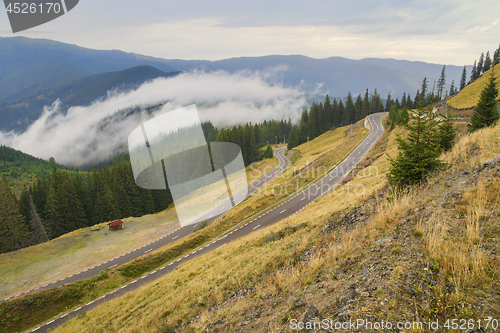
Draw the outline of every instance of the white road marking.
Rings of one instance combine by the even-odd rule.
[[[226,243],[220,246],[215,250],[217,250],[225,246],[226,245],[228,244]]]
[[[143,253],[147,253],[151,251],[152,251],[152,248],[148,250]]]
[[[280,212],[280,214],[284,213],[286,210],[285,208],[284,210]]]
[[[260,227],[260,224],[255,227],[252,229],[254,230],[259,227]]]
[[[302,201],[306,199],[306,197],[304,197],[299,201]]]
[[[108,267],[110,269],[118,265],[116,264]]]
[[[177,236],[176,235],[173,239],[173,240],[179,237]]]

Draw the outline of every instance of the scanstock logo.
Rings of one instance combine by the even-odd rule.
[[[78,4],[79,0],[29,0],[25,1],[21,0],[4,0],[4,2],[12,30],[15,33],[35,27],[55,19],[65,14],[74,8]]]
[[[156,190],[170,190],[179,222],[183,226],[203,221],[223,214],[245,199],[248,193],[246,173],[243,159],[240,147],[234,143],[224,142],[206,142],[201,123],[195,106],[191,105],[186,107],[167,112],[145,122],[132,131],[128,138],[128,146],[131,164],[136,184],[142,188]]]

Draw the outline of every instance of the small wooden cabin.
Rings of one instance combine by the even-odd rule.
[[[121,220],[118,220],[108,223],[110,231],[111,230],[113,230],[122,229],[123,223],[123,221]]]

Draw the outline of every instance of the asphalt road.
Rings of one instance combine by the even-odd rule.
[[[288,200],[270,210],[264,214],[247,223],[242,225],[221,237],[185,256],[137,279],[126,285],[94,301],[90,302],[39,327],[31,332],[47,332],[48,329],[52,330],[61,325],[68,320],[69,316],[74,317],[80,313],[94,308],[105,302],[123,295],[139,287],[155,280],[171,272],[181,263],[211,251],[216,251],[222,248],[228,243],[236,239],[244,236],[260,228],[264,228],[277,222],[298,212],[308,205],[312,203],[317,199],[330,191],[359,163],[383,133],[382,119],[388,113],[380,113],[369,116],[369,120],[372,130],[368,136],[338,165],[330,172],[318,181],[304,190],[293,196]],[[148,249],[147,246],[141,250]],[[188,230],[189,226],[183,229]]]
[[[225,206],[229,207],[231,204],[228,198],[215,208],[198,218],[196,222],[180,228],[140,248],[131,251],[120,256],[75,274],[14,296],[4,300],[7,300],[21,296],[35,291],[41,289],[46,289],[90,278],[97,275],[103,270],[107,268],[112,268],[123,265],[148,253],[164,246],[174,241],[187,236],[192,233],[193,229],[198,226],[201,222],[206,221],[211,222],[228,211]],[[285,148],[275,151],[275,155],[278,159],[280,163],[276,167],[259,179],[248,185],[248,194],[243,189],[233,195],[233,197],[239,197],[252,194],[287,168],[289,164],[289,160],[283,155]]]

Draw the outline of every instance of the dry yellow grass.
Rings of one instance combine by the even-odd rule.
[[[442,156],[442,160],[456,168],[469,170],[480,163],[496,156],[500,155],[500,123],[493,127],[487,127],[473,133],[466,133],[460,138],[451,151]]]
[[[466,87],[455,96],[448,100],[448,105],[456,109],[465,109],[472,108],[476,106],[478,102],[480,94],[484,87],[488,83],[490,73],[493,72],[497,78],[497,87],[499,86],[500,70],[500,64],[498,64],[487,72],[482,75],[482,76]],[[500,100],[500,96],[498,96],[498,100]]]

